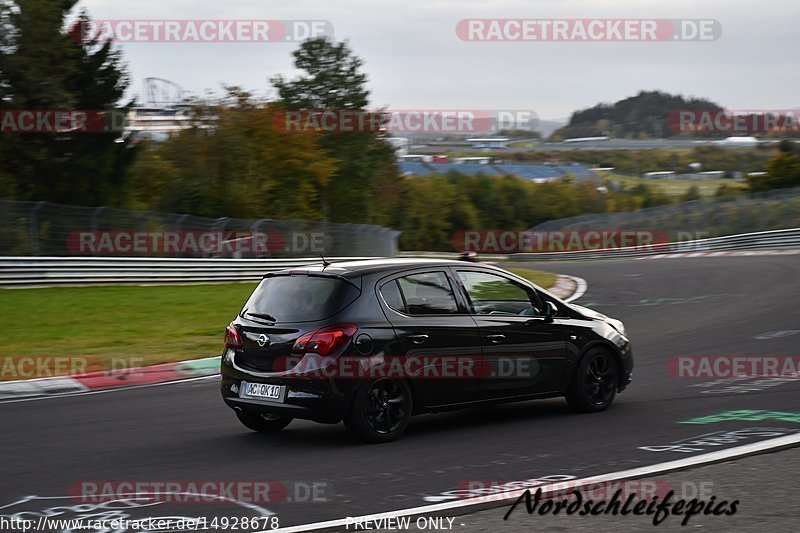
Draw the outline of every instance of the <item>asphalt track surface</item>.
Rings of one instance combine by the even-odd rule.
[[[441,493],[464,487],[469,480],[517,480],[559,475],[579,478],[679,459],[800,431],[800,423],[782,420],[732,420],[701,425],[680,423],[690,419],[735,410],[756,410],[800,413],[800,379],[726,392],[730,384],[708,385],[712,378],[688,379],[672,376],[666,362],[677,355],[798,355],[799,334],[769,334],[800,330],[800,261],[797,256],[753,256],[583,262],[522,265],[580,276],[590,285],[578,302],[624,321],[635,348],[634,381],[606,413],[574,415],[561,399],[521,403],[413,418],[405,437],[390,444],[364,445],[353,439],[342,426],[296,421],[278,435],[262,435],[246,431],[220,399],[216,379],[115,392],[0,404],[0,422],[3,458],[0,464],[0,516],[23,512],[71,517],[99,512],[109,516],[216,516],[242,514],[276,516],[282,527],[419,506],[436,501],[453,501]],[[78,482],[88,480],[188,481],[193,480],[273,480],[288,488],[288,496],[256,507],[234,504],[209,505],[170,501],[147,507],[140,502],[123,511],[78,506],[69,497]],[[640,447],[668,446],[726,434],[730,444],[691,444],[692,451],[650,451]],[[304,487],[317,483],[316,501],[309,502]],[[723,529],[735,530],[729,520]]]

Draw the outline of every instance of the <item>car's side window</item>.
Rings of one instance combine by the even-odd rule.
[[[380,292],[387,305],[392,309],[403,313],[407,313],[406,303],[400,291],[397,280],[393,280],[381,286]]]
[[[410,315],[453,314],[458,313],[458,306],[450,283],[445,273],[438,271],[409,275],[396,279],[405,304],[405,312]]]
[[[541,310],[536,306],[535,301],[528,289],[504,277],[488,273],[473,271],[458,271],[457,273],[464,287],[473,310],[475,314],[485,315],[498,314],[505,315],[536,316],[541,315]]]

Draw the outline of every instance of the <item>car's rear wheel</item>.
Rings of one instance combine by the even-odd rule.
[[[570,406],[574,409],[581,412],[597,412],[605,410],[613,403],[618,387],[618,379],[617,362],[613,354],[606,350],[598,348],[593,348],[588,351],[581,360],[574,374],[572,382],[566,394],[566,398]]]
[[[412,405],[411,391],[405,382],[387,378],[382,378],[367,383],[358,390],[350,410],[344,421],[347,428],[365,441],[375,443],[392,441],[403,434],[410,420]]]
[[[283,429],[293,420],[292,418],[269,413],[259,413],[240,410],[235,410],[237,417],[242,424],[251,430],[264,433],[272,433],[277,432]]]

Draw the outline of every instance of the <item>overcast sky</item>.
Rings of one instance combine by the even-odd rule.
[[[93,19],[278,19],[330,20],[336,39],[346,39],[364,61],[373,105],[396,109],[532,109],[543,119],[567,117],[574,110],[631,96],[644,88],[709,98],[731,109],[785,109],[800,106],[798,56],[800,1],[791,0],[421,0],[139,0],[130,3],[115,0],[84,0],[77,5],[88,10]],[[197,96],[222,84],[240,85],[261,95],[273,95],[268,79],[276,74],[292,75],[291,53],[298,43],[126,43],[121,45],[133,79],[132,91],[139,94],[143,78],[150,76],[170,79]],[[464,42],[455,33],[459,19],[550,19],[637,18],[660,19],[715,19],[722,25],[722,37],[710,42]]]

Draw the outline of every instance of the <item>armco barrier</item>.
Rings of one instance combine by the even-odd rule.
[[[298,267],[321,262],[318,257],[291,259],[194,259],[148,258],[0,257],[0,287],[23,287],[57,285],[106,284],[132,283],[136,284],[234,282],[259,280],[265,273],[287,268]],[[533,253],[519,253],[506,256],[498,255],[479,256],[482,260],[537,261],[590,260],[638,257],[659,254],[737,250],[771,249],[800,247],[800,228],[796,228],[647,246],[567,252]],[[456,258],[456,253],[402,252],[398,257]],[[327,258],[332,262],[367,258]]]
[[[508,259],[512,261],[544,261],[587,260],[641,257],[659,254],[694,252],[707,252],[733,250],[770,249],[800,247],[800,228],[777,230],[711,238],[689,241],[621,248],[560,252],[536,253],[520,253],[509,255]]]
[[[319,257],[292,259],[226,259],[156,258],[84,258],[62,257],[0,257],[0,287],[23,287],[61,285],[116,284],[131,283],[136,284],[197,283],[255,281],[261,278],[265,273],[288,268],[298,267],[321,262]],[[331,262],[368,258],[326,258]]]

